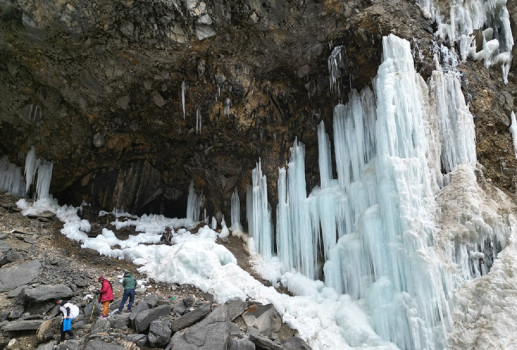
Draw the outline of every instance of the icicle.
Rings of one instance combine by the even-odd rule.
[[[12,194],[19,196],[23,196],[25,194],[25,190],[26,186],[21,173],[21,169],[15,165],[9,162],[8,158],[5,156],[2,158],[0,158],[0,191],[5,191]]]
[[[36,200],[44,199],[49,197],[49,192],[51,179],[52,175],[53,163],[49,162],[42,161],[38,167],[38,174],[36,188]]]
[[[224,113],[226,117],[228,117],[230,116],[230,112],[231,102],[230,98],[225,98],[224,105]]]
[[[199,197],[195,192],[193,180],[189,187],[189,193],[187,201],[187,207],[186,218],[194,222],[198,222],[202,205],[204,201],[204,197],[202,193]]]
[[[29,193],[30,187],[34,179],[38,165],[39,165],[39,160],[36,159],[36,154],[34,146],[32,146],[26,157],[25,166],[25,174],[26,188],[25,193]]]
[[[342,62],[342,51],[346,49],[341,45],[335,47],[332,52],[328,59],[329,80],[330,84],[330,91],[335,91],[339,94],[337,95],[341,97],[339,80],[341,77],[340,66]]]
[[[186,116],[185,105],[185,89],[186,89],[185,85],[185,81],[183,81],[181,85],[182,102],[182,106],[184,121]]]
[[[261,254],[264,260],[270,260],[273,255],[273,227],[271,217],[271,208],[268,202],[267,189],[267,181],[266,176],[262,174],[260,159],[256,166],[252,171],[252,188],[248,188],[247,197],[247,202],[248,224],[249,228],[251,245],[250,249],[255,248],[257,253]]]
[[[242,226],[240,220],[240,201],[237,189],[236,187],[231,198],[231,223],[232,221],[231,230],[234,231],[242,231]]]
[[[318,127],[318,140],[319,158],[320,182],[322,188],[327,187],[332,177],[332,171],[331,154],[330,141],[328,135],[325,131],[324,121],[321,121]]]
[[[218,225],[217,220],[214,216],[212,216],[211,225],[211,229],[215,231],[216,230]]]
[[[202,120],[200,112],[200,111],[199,107],[196,111],[196,134],[201,134]]]
[[[512,137],[513,144],[514,154],[517,160],[517,123],[515,115],[513,111],[512,110],[511,117],[511,123],[510,130]]]

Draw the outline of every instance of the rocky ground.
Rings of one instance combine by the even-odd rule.
[[[246,301],[235,300],[222,305],[213,301],[213,296],[189,285],[172,285],[155,282],[138,273],[135,266],[127,261],[107,258],[90,249],[81,249],[78,243],[70,240],[60,233],[62,225],[52,214],[27,217],[22,215],[16,205],[18,198],[0,193],[0,348],[14,349],[114,349],[146,349],[150,348],[185,349],[309,349],[308,345],[296,336],[294,332],[281,322],[281,318],[271,305],[259,305],[250,300]],[[114,289],[115,301],[111,304],[110,311],[117,310],[123,290],[120,280],[124,271],[130,271],[139,280],[144,281],[145,288],[138,288],[134,307],[131,313],[114,314],[107,319],[98,319],[100,306],[91,301],[91,297],[99,288],[98,277],[103,276],[111,281]],[[54,303],[55,297],[64,298],[80,306],[81,312],[73,324],[75,338],[58,344],[61,317],[59,309]],[[252,272],[240,239],[231,236],[226,245],[238,258],[240,266]],[[93,233],[102,223],[92,222]],[[121,231],[117,235],[126,235],[131,232]]]

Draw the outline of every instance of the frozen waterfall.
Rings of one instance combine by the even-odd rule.
[[[447,347],[447,335],[453,325],[454,291],[467,281],[487,273],[498,253],[507,243],[509,219],[498,216],[497,211],[483,209],[484,192],[476,183],[475,169],[476,163],[474,123],[463,96],[457,76],[452,73],[444,73],[439,67],[433,73],[428,86],[415,71],[409,42],[391,35],[383,39],[383,60],[373,84],[374,90],[351,91],[347,105],[339,104],[334,109],[334,145],[337,179],[332,177],[331,144],[323,122],[318,126],[320,183],[307,197],[304,164],[305,148],[295,139],[287,168],[279,169],[276,220],[276,235],[270,230],[265,177],[260,174],[260,163],[253,173],[253,192],[248,191],[248,202],[255,203],[252,211],[248,205],[248,219],[253,236],[269,242],[276,236],[276,254],[286,270],[295,270],[311,278],[323,278],[326,285],[364,302],[371,318],[371,323],[378,335],[404,349],[442,349]],[[448,198],[456,192],[458,211],[453,210]],[[270,260],[273,252],[268,244],[264,260]],[[457,191],[471,193],[464,197],[458,196]],[[267,230],[260,230],[259,225],[267,222]],[[468,215],[462,218],[461,209]]]

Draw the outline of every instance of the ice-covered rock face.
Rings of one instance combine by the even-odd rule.
[[[326,285],[365,303],[374,329],[381,338],[392,342],[402,349],[441,349],[448,346],[448,333],[456,331],[456,327],[469,328],[463,315],[465,305],[457,296],[458,289],[471,290],[477,278],[488,278],[490,269],[497,264],[497,255],[513,241],[514,219],[511,212],[516,208],[507,196],[485,181],[483,175],[477,168],[474,121],[463,96],[457,74],[443,71],[438,64],[427,85],[416,71],[408,42],[392,35],[383,38],[383,59],[374,82],[374,91],[352,92],[346,105],[338,104],[334,111],[334,144],[337,179],[332,176],[331,147],[323,122],[318,126],[321,185],[306,195],[304,145],[295,140],[291,150],[291,158],[286,168],[279,171],[276,237],[278,258],[286,271],[295,270],[310,278],[324,278]],[[252,232],[263,240],[271,242],[274,232],[266,231]],[[264,200],[264,196],[250,191],[248,201]],[[267,261],[271,260],[270,250],[262,257]]]
[[[459,51],[462,61],[470,57],[475,60],[483,60],[487,68],[493,65],[501,65],[504,83],[508,83],[508,74],[512,60],[512,52],[514,43],[510,21],[510,15],[506,6],[507,0],[470,0],[466,1],[454,0],[443,1],[425,0],[417,0],[424,16],[435,20],[438,26],[436,34],[443,40],[447,40],[452,44],[459,43]]]

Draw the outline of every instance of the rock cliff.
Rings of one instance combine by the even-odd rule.
[[[331,126],[333,106],[339,101],[346,101],[349,91],[371,85],[380,62],[382,36],[392,33],[412,41],[417,69],[426,80],[434,66],[433,51],[439,44],[452,45],[435,36],[436,23],[424,15],[416,2],[369,0],[337,1],[329,0],[287,1],[202,1],[196,0],[118,1],[80,0],[45,2],[33,0],[0,0],[0,152],[12,162],[21,165],[32,145],[39,156],[54,163],[51,192],[63,202],[78,204],[84,200],[99,208],[111,210],[117,208],[137,213],[152,212],[184,217],[189,185],[193,179],[197,192],[205,195],[208,214],[222,213],[229,217],[231,193],[237,188],[242,203],[254,164],[260,159],[269,181],[271,202],[275,203],[277,170],[288,161],[289,148],[296,137],[306,145],[307,186],[312,189],[318,182],[317,141],[316,128],[322,119]],[[469,59],[459,65],[464,91],[476,120],[477,154],[486,174],[502,189],[514,191],[516,186],[517,162],[513,153],[509,124],[517,89],[514,63],[506,86],[502,80],[500,70]],[[342,56],[335,88],[330,89],[328,58],[338,45]],[[516,38],[517,5],[508,5],[513,31]]]

